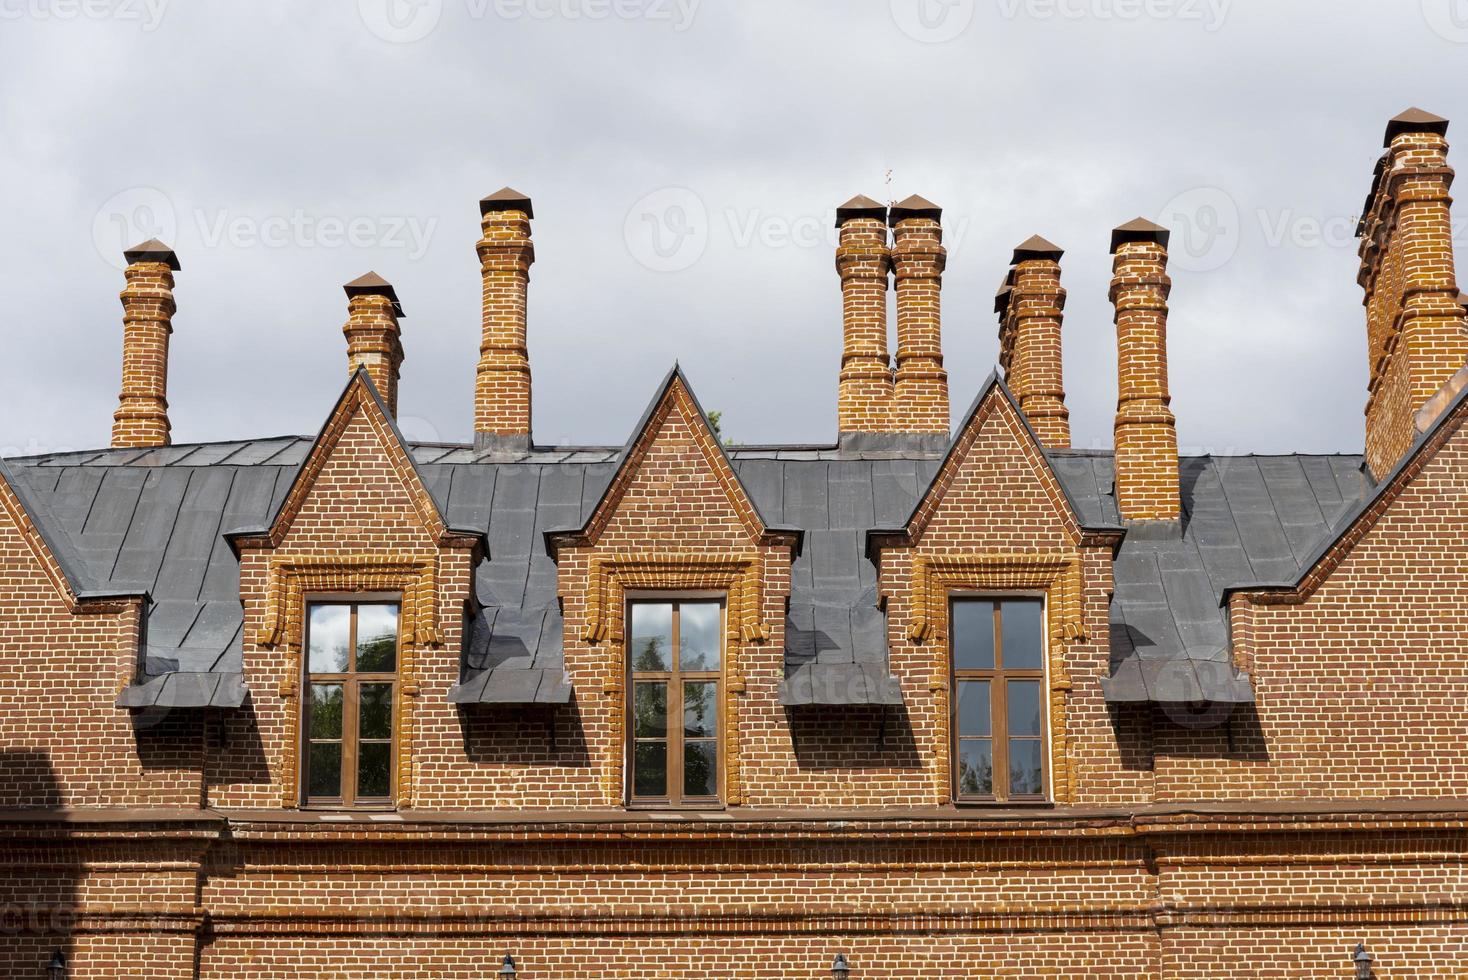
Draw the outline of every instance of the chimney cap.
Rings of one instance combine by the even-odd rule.
[[[892,205],[888,213],[888,224],[894,226],[900,221],[911,218],[924,218],[936,221],[941,220],[942,208],[930,201],[915,194],[900,202]]]
[[[1154,242],[1166,249],[1170,238],[1170,230],[1147,219],[1139,217],[1112,229],[1110,251],[1114,254],[1122,244],[1137,242]]]
[[[155,238],[146,241],[124,250],[124,256],[129,264],[140,262],[151,262],[167,264],[174,271],[179,271],[181,267],[178,259],[173,249]]]
[[[1416,107],[1411,107],[1389,120],[1386,128],[1383,146],[1389,146],[1397,135],[1408,132],[1431,132],[1441,135],[1445,134],[1449,124],[1449,120]]]
[[[1012,288],[1011,286],[1006,284],[1000,287],[996,292],[994,300],[994,312],[997,314],[1003,314],[1007,309]]]
[[[480,207],[481,216],[494,212],[516,210],[524,212],[527,218],[534,218],[531,198],[507,186],[480,200]]]
[[[391,284],[372,270],[362,276],[344,285],[344,290],[349,298],[358,296],[371,295],[377,295],[386,297],[392,302],[395,314],[400,317],[405,315],[394,288]]]
[[[841,227],[846,221],[858,218],[873,218],[882,221],[886,216],[887,208],[878,202],[864,195],[858,194],[844,204],[838,207],[836,213],[836,227]]]
[[[1057,245],[1038,235],[1033,235],[1015,248],[1013,253],[1012,262],[1016,264],[1021,261],[1028,259],[1048,259],[1059,262],[1065,251]]]

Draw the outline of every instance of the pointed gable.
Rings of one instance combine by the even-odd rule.
[[[970,549],[983,544],[1001,544],[981,541],[987,530],[1010,539],[1007,545],[1027,549],[1077,546],[1087,535],[1088,529],[1008,388],[992,373],[960,425],[939,469],[902,528],[875,529],[869,537],[869,552],[888,546],[912,546],[930,532]]]
[[[676,541],[678,527],[697,527],[701,536],[717,544],[717,539],[741,537],[748,542],[767,545],[786,538],[798,543],[798,531],[769,526],[734,470],[681,368],[675,365],[662,381],[620,456],[614,476],[581,529],[546,532],[547,546],[552,556],[563,546],[595,546],[609,530],[627,532],[629,539]]]
[[[146,593],[138,589],[116,589],[105,586],[86,564],[69,534],[41,497],[37,496],[4,459],[0,459],[0,505],[29,553],[69,607],[73,609],[82,601],[133,598],[143,597]]]
[[[444,544],[464,536],[480,537],[482,532],[451,527],[443,518],[415,464],[406,443],[366,371],[359,368],[348,383],[307,454],[273,518],[266,526],[232,531],[229,536],[240,546],[279,547],[299,521],[349,535],[370,536],[373,523],[402,523],[402,518],[410,514],[434,543]],[[334,512],[343,497],[351,500],[350,514]]]

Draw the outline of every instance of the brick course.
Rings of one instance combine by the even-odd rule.
[[[584,528],[552,529],[571,705],[451,705],[484,541],[447,526],[393,427],[398,347],[394,296],[353,295],[346,332],[353,375],[270,527],[237,536],[248,703],[240,710],[120,710],[113,698],[137,673],[144,599],[80,595],[7,477],[0,487],[0,976],[39,976],[54,949],[67,952],[72,977],[482,977],[512,952],[524,977],[823,977],[841,952],[857,977],[1350,977],[1354,944],[1366,942],[1381,978],[1468,976],[1467,765],[1458,757],[1468,719],[1468,441],[1462,405],[1409,457],[1404,432],[1458,354],[1459,315],[1444,307],[1452,266],[1440,243],[1448,208],[1440,132],[1399,132],[1367,222],[1381,247],[1367,249],[1368,337],[1375,364],[1367,425],[1373,471],[1406,460],[1378,500],[1293,584],[1236,591],[1227,598],[1234,664],[1253,679],[1256,703],[1230,710],[1106,703],[1118,530],[1087,525],[1072,508],[1044,450],[1069,441],[1059,371],[1060,267],[1049,255],[1019,256],[1006,312],[1009,381],[985,389],[911,517],[870,542],[901,708],[780,706],[796,532],[764,524],[680,372],[671,374]],[[722,809],[691,814],[626,808],[625,599],[647,592],[714,594],[725,600]],[[299,736],[305,597],[344,593],[400,595],[403,627],[392,810],[344,814],[301,808]],[[890,248],[883,220],[865,213],[842,222],[838,252],[846,327],[838,402],[843,433],[939,432],[941,231],[933,217],[899,219]],[[994,807],[952,804],[948,599],[953,593],[1028,594],[1045,599],[1046,804]],[[1118,242],[1113,286],[1120,355],[1116,497],[1129,522],[1185,518],[1165,367],[1166,237],[1160,229]],[[524,301],[530,261],[529,201],[483,212],[484,340],[476,398],[477,433],[530,440]],[[127,343],[168,332],[170,265],[130,266]],[[895,375],[886,355],[886,288],[896,264],[899,347]]]

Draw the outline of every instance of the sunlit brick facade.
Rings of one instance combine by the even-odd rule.
[[[1468,761],[1461,753],[1468,724],[1468,318],[1453,275],[1443,120],[1415,109],[1395,119],[1363,224],[1362,271],[1372,365],[1364,456],[1178,457],[1167,382],[1166,333],[1168,231],[1139,218],[1111,233],[1120,370],[1115,453],[1071,449],[1060,362],[1062,250],[1038,236],[1022,244],[998,298],[1002,366],[948,424],[940,323],[941,209],[920,197],[889,206],[858,196],[837,211],[843,342],[830,345],[840,432],[832,446],[724,446],[681,369],[667,373],[622,447],[547,447],[532,442],[526,333],[531,201],[508,188],[481,201],[484,305],[473,445],[408,444],[396,426],[398,368],[412,333],[392,285],[372,274],[348,284],[348,378],[316,436],[170,446],[165,381],[176,256],[157,241],[129,253],[120,427],[112,448],[0,462],[0,975],[43,978],[53,958],[73,977],[579,977],[820,978],[1029,977],[1447,977],[1468,975]],[[897,352],[887,354],[887,289],[896,288]]]

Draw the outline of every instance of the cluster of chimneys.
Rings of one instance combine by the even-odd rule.
[[[1378,478],[1404,456],[1424,423],[1417,416],[1468,360],[1468,315],[1454,275],[1445,119],[1412,108],[1391,120],[1358,231],[1371,363],[1366,436],[1367,463]],[[843,342],[837,399],[841,445],[858,448],[945,443],[950,433],[950,406],[941,343],[940,293],[946,260],[939,207],[916,195],[889,207],[862,195],[837,208],[837,260],[843,300]],[[1115,421],[1115,483],[1119,509],[1128,520],[1176,520],[1181,514],[1177,443],[1167,377],[1168,230],[1140,217],[1111,231],[1114,262],[1110,291],[1118,342],[1118,405]],[[475,447],[485,451],[515,451],[531,445],[530,371],[526,347],[526,293],[534,249],[530,236],[531,200],[507,187],[481,201],[482,236],[477,245],[483,279],[483,320],[475,399]],[[1060,285],[1061,248],[1036,235],[1018,246],[994,305],[999,318],[1000,362],[1012,392],[1043,446],[1068,448],[1071,433],[1063,389],[1061,332],[1066,291]],[[113,447],[152,447],[170,443],[165,383],[177,255],[156,239],[127,250],[122,391],[113,432]],[[392,286],[373,272],[345,285],[348,298],[347,345],[349,371],[366,370],[391,411],[396,414],[403,310]],[[897,352],[888,352],[887,291],[895,283]]]

